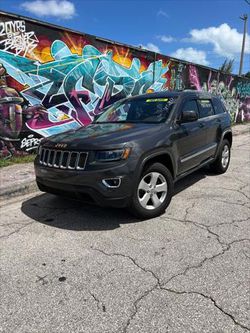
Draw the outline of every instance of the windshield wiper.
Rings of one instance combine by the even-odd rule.
[[[166,120],[162,119],[159,121],[151,121],[135,120],[130,120],[114,121],[106,121],[98,122],[100,121],[94,122],[92,123],[95,124],[107,124],[111,123],[109,124],[122,123],[136,123],[141,124],[139,123],[148,124],[156,124],[161,123],[165,121]]]
[[[135,121],[131,120],[127,121],[129,120],[124,120],[120,121],[102,121],[104,122],[98,121],[92,123],[98,124],[113,123],[140,123],[140,121]]]

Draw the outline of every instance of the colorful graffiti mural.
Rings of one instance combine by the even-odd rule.
[[[148,92],[189,88],[208,91],[220,95],[225,102],[232,116],[232,121],[250,120],[249,99],[250,82],[233,76],[225,76],[218,72],[176,61],[172,61],[166,56],[101,40],[94,36],[79,34],[56,28],[42,23],[16,18],[6,14],[0,14],[1,18],[0,23],[0,157],[4,158],[13,155],[24,154],[35,150],[42,137],[88,125],[103,108],[117,100],[126,97]]]
[[[227,108],[230,113],[233,122],[237,121],[239,122],[244,120],[249,121],[250,119],[250,108],[249,91],[247,90],[250,86],[250,82],[238,82],[236,87],[233,85],[234,81],[234,77],[231,75],[226,76],[219,72],[214,72],[211,70],[208,71],[208,75],[207,80],[200,84],[200,77],[197,68],[193,65],[189,65],[189,73],[190,85],[197,90],[207,91],[212,93],[221,97]]]

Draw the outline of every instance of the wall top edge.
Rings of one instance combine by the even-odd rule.
[[[112,45],[113,44],[124,47],[129,48],[135,51],[162,57],[167,57],[170,61],[182,63],[186,65],[192,65],[197,66],[204,69],[211,70],[215,72],[219,72],[225,75],[229,75],[235,77],[241,78],[250,81],[250,79],[243,75],[233,74],[229,74],[212,67],[206,66],[191,62],[175,58],[168,55],[163,54],[155,52],[145,49],[132,45],[120,42],[103,37],[97,36],[80,31],[47,22],[29,17],[17,14],[10,12],[0,10],[0,15],[8,16],[12,18],[25,20],[34,23],[41,25],[54,29],[62,30],[76,34],[84,35],[84,36],[93,38],[107,43]]]

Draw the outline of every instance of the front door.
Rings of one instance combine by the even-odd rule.
[[[206,149],[207,141],[207,134],[206,125],[203,119],[197,119],[199,120],[186,123],[182,123],[178,125],[177,134],[176,144],[177,156],[178,156],[177,167],[178,168],[177,173],[179,175],[193,168],[198,165],[203,161],[204,157],[203,153]],[[196,99],[190,99],[185,101],[182,105],[182,111],[196,111],[199,115],[199,111]]]

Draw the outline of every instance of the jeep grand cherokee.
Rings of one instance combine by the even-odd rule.
[[[232,132],[230,126],[230,117],[224,105],[219,98],[203,92],[191,91],[182,92],[160,92],[131,97],[121,100],[106,108],[102,114],[97,117],[93,123],[85,127],[55,135],[42,140],[35,162],[36,181],[40,190],[54,194],[72,196],[80,199],[93,201],[102,206],[129,207],[136,216],[143,218],[149,218],[157,216],[163,213],[170,202],[173,192],[174,182],[207,164],[217,173],[223,173],[227,170],[230,160],[230,150],[232,143]]]

